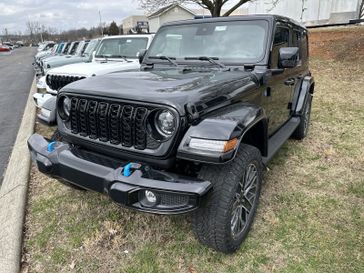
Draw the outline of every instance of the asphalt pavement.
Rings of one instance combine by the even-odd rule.
[[[2,182],[3,177],[18,131],[30,89],[34,76],[34,71],[32,67],[33,58],[36,52],[36,48],[31,48],[25,47],[13,50],[12,55],[0,55],[0,186]]]

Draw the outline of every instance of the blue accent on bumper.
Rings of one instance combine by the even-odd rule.
[[[132,163],[128,163],[125,167],[124,165],[123,171],[123,175],[126,177],[129,177],[131,174],[131,169]]]
[[[55,150],[55,146],[57,143],[57,141],[52,141],[54,142],[50,142],[47,146],[47,151],[49,152],[53,152]]]

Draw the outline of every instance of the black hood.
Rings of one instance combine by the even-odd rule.
[[[258,84],[257,78],[250,72],[246,72],[238,70],[234,71],[213,70],[209,69],[200,71],[186,71],[174,69],[154,70],[147,71],[121,72],[100,76],[93,77],[71,83],[63,88],[61,92],[68,92],[80,94],[113,98],[136,101],[147,102],[166,105],[174,107],[181,115],[185,114],[186,105],[188,104],[196,109],[200,113],[204,113],[207,109],[218,108],[225,104],[230,104],[233,99],[241,97],[241,93],[251,89]]]

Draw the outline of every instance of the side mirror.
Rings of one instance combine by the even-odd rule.
[[[293,68],[297,66],[299,58],[299,48],[297,47],[281,47],[279,51],[279,65],[278,63],[279,68]]]
[[[139,63],[141,64],[142,63],[145,56],[147,52],[147,50],[145,49],[143,49],[139,51],[138,54]]]

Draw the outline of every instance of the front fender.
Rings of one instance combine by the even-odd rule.
[[[185,134],[178,148],[177,154],[177,158],[182,159],[199,162],[212,163],[224,163],[233,159],[234,158],[240,143],[245,133],[258,122],[266,119],[264,110],[259,106],[248,103],[238,103],[224,108],[207,117],[197,124],[190,127]],[[192,138],[209,140],[228,141],[237,138],[238,140],[238,145],[232,150],[225,153],[215,152],[195,149],[190,147],[189,144]]]

